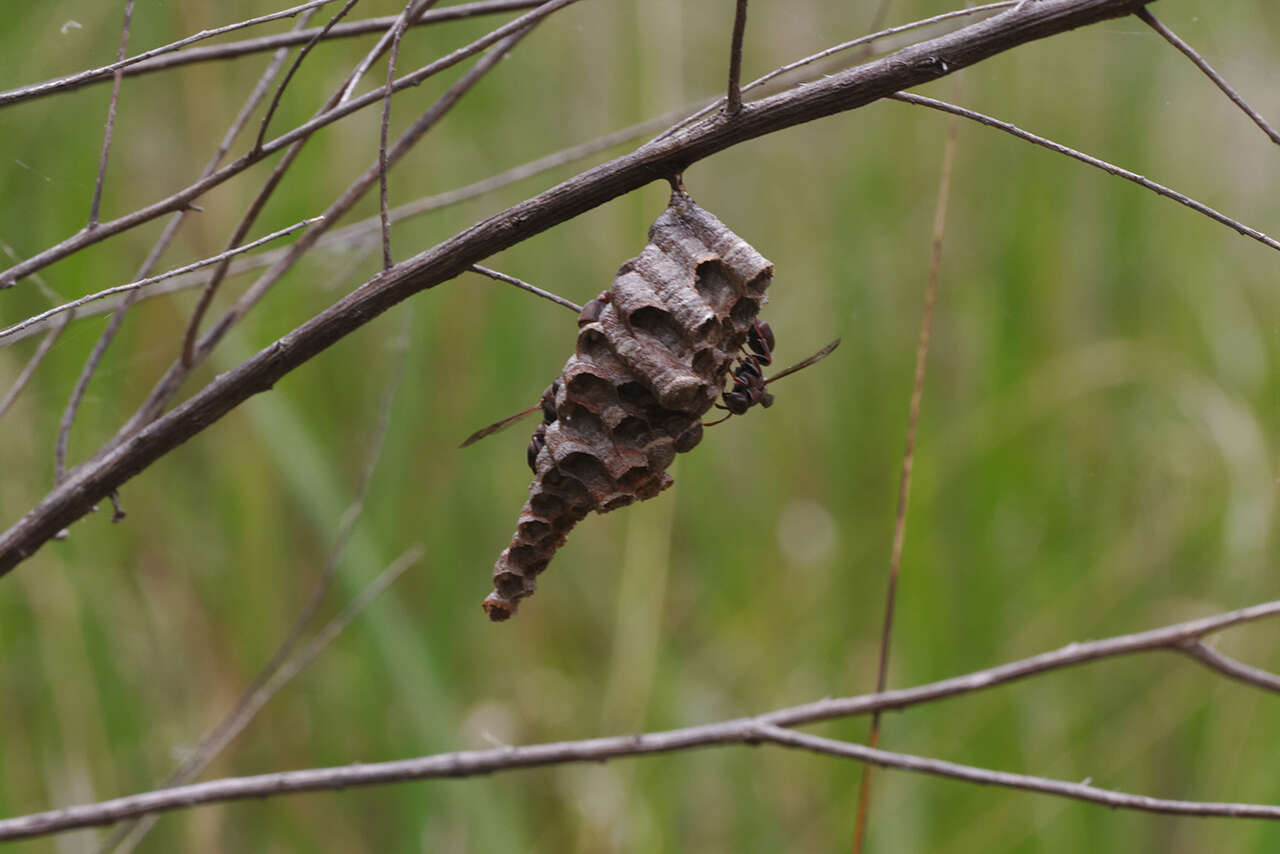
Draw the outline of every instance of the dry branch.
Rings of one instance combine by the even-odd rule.
[[[982,690],[1017,679],[1097,660],[1151,650],[1181,650],[1204,636],[1237,625],[1280,614],[1280,600],[1227,613],[1106,640],[1070,644],[1060,650],[915,688],[846,698],[829,699],[759,715],[667,731],[477,751],[463,751],[405,760],[284,772],[218,780],[143,793],[107,801],[0,820],[0,841],[40,836],[78,828],[110,824],[136,816],[218,802],[436,778],[459,778],[542,766],[652,755],[705,747],[770,742],[902,769],[986,784],[1037,791],[1120,808],[1169,814],[1280,819],[1280,806],[1170,800],[1106,790],[1091,785],[991,770],[870,748],[782,729],[787,727],[884,710],[898,709]]]
[[[634,189],[681,172],[695,162],[737,144],[819,118],[860,107],[898,91],[933,80],[1020,45],[1086,25],[1130,14],[1150,0],[1045,0],[1011,10],[934,39],[912,45],[892,55],[745,106],[732,122],[710,119],[581,174],[480,223],[382,273],[290,333],[214,381],[183,404],[77,469],[0,538],[0,573],[6,573],[121,484],[255,394],[267,390],[282,377],[405,298],[450,279],[489,256]],[[197,192],[190,188],[151,209],[183,204]],[[548,3],[538,8],[548,13],[563,4]],[[62,243],[57,252],[71,251],[74,240]],[[139,220],[141,211],[116,222]],[[35,268],[51,261],[49,251]],[[525,27],[533,13],[517,20]],[[375,100],[381,97],[381,88],[370,94]],[[303,132],[302,127],[276,140]],[[368,95],[346,105],[362,104]]]

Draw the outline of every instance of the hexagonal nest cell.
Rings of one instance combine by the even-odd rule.
[[[551,389],[531,455],[535,474],[512,541],[496,561],[493,574],[495,588],[482,603],[491,621],[505,620],[516,612],[519,602],[535,592],[537,577],[564,543],[570,529],[593,509],[602,513],[653,497],[673,483],[667,471],[676,453],[690,450],[702,439],[702,418],[724,389],[727,374],[763,304],[772,276],[772,264],[681,191],[651,226],[644,251],[621,266],[611,287],[581,310],[576,349]]]

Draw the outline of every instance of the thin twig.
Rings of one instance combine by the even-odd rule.
[[[40,252],[21,263],[0,272],[0,289],[11,287],[20,279],[79,250],[175,210],[180,210],[209,190],[273,154],[309,137],[322,128],[383,99],[384,87],[379,87],[340,106],[322,113],[263,145],[258,149],[160,201],[109,222],[102,223],[92,231],[81,231]],[[406,75],[395,82],[393,89],[397,92],[419,84],[426,79],[476,54],[516,32],[521,32],[547,16],[581,0],[547,0],[532,11],[492,31],[470,43]],[[1071,2],[1131,5],[1154,0],[1071,0]]]
[[[465,186],[418,199],[391,209],[389,215],[392,224],[432,211],[480,197],[496,190],[616,146],[626,141],[647,135],[663,127],[687,111],[681,109],[561,150]],[[344,251],[357,250],[376,237],[380,228],[380,215],[375,215],[329,232],[317,241],[316,248]],[[138,292],[141,299],[171,294],[178,291],[207,285],[211,278],[206,274],[186,274],[164,284]],[[271,266],[283,258],[287,250],[276,249],[233,261],[225,274],[229,276]],[[0,340],[0,347],[10,346],[28,337],[45,331],[50,324],[42,321],[9,338]],[[106,302],[77,313],[77,320],[116,309],[116,303]]]
[[[386,79],[386,96],[384,100],[380,128],[379,155],[379,212],[382,238],[383,268],[388,270],[393,264],[390,240],[390,221],[388,209],[387,160],[387,142],[389,130],[391,106],[391,86],[395,77],[395,70],[401,39],[416,0],[409,0],[393,29]],[[358,75],[353,75],[352,88],[358,79]]]
[[[1127,14],[1149,0],[1043,0],[1017,13],[1006,13],[905,48],[890,56],[755,102],[735,123],[703,123],[662,144],[649,144],[571,178],[482,221],[379,274],[236,367],[216,377],[185,402],[123,441],[113,440],[0,536],[0,575],[10,571],[61,530],[91,510],[94,503],[241,404],[404,299],[452,279],[472,265],[637,188],[678,172],[720,151],[779,130],[866,105],[898,91],[950,74],[1021,44]],[[550,13],[554,0],[536,10]]]
[[[60,323],[49,330],[41,341],[35,352],[21,371],[13,384],[0,402],[0,417],[7,413],[53,345],[70,324],[75,315],[73,310],[65,316]]]
[[[547,291],[515,277],[500,272],[477,264],[470,266],[470,270],[496,280],[508,283],[543,298],[565,307],[577,313],[582,312],[582,307],[554,293]]]
[[[741,111],[742,103],[740,84],[742,57],[742,49],[747,17],[747,0],[737,0],[735,16],[732,33],[728,83],[725,112],[729,117],[735,116]]]
[[[66,405],[60,423],[57,445],[62,455],[55,463],[55,480],[60,481],[65,477],[65,452],[71,427],[90,382],[122,324],[128,311],[136,301],[142,290],[133,290],[126,294],[101,333],[84,365]],[[287,49],[280,49],[272,58],[203,170],[203,177],[214,172],[266,93],[271,81],[278,73],[287,55]],[[135,278],[142,278],[148,275],[168,248],[190,211],[189,206],[185,206],[168,223],[141,266]],[[305,27],[313,12],[305,11],[297,23],[297,27]]]
[[[409,0],[409,4],[385,31],[375,45],[357,65],[344,84],[335,104],[341,105],[351,99],[360,81],[378,59],[389,50],[398,30],[402,32],[405,20],[416,19],[434,4],[437,0]],[[393,74],[384,82],[388,87],[394,78]],[[412,8],[415,2],[419,3],[417,10]]]
[[[324,220],[310,227],[289,247],[289,251],[245,291],[204,336],[192,344],[189,355],[184,345],[184,355],[166,371],[137,410],[119,430],[112,441],[118,444],[158,417],[194,367],[202,362],[233,326],[238,323],[301,256],[311,249],[331,224],[341,218],[376,183],[381,166],[376,159],[323,213]],[[388,164],[395,165],[475,85],[535,26],[531,24],[527,29],[517,31],[498,43],[429,107],[400,137],[388,153]],[[191,335],[194,324],[189,324],[187,334]],[[552,0],[563,4],[576,0]]]
[[[1280,806],[1167,800],[1116,792],[1087,785],[976,768],[795,733],[782,728],[887,709],[898,709],[986,689],[1019,678],[1110,657],[1155,650],[1176,649],[1191,640],[1244,623],[1280,614],[1280,600],[1144,632],[1096,641],[1072,644],[1053,652],[915,688],[854,697],[828,699],[758,715],[667,731],[476,751],[461,751],[398,761],[301,770],[219,780],[159,790],[97,803],[0,820],[0,841],[41,836],[77,828],[110,824],[132,817],[210,803],[436,778],[452,779],[534,767],[668,753],[703,747],[770,742],[844,756],[897,768],[1070,797],[1114,807],[1158,813],[1280,819]]]
[[[1087,782],[1076,783],[1048,778],[992,770],[934,759],[874,749],[855,744],[767,726],[758,727],[759,738],[764,741],[893,768],[978,783],[1054,795],[1116,808],[1163,814],[1206,817],[1210,816],[1280,820],[1280,805],[1174,800],[1126,793],[1096,787]]]
[[[153,284],[207,267],[246,252],[322,220],[322,215],[304,220],[233,249],[174,269],[161,274],[137,280],[93,293],[34,315],[12,326],[0,330],[0,341],[57,315],[73,311],[81,306],[118,294],[145,288]]]
[[[1270,672],[1244,664],[1210,647],[1197,639],[1181,645],[1177,649],[1208,667],[1229,677],[1272,692],[1280,693],[1280,678]]]
[[[1004,0],[969,8],[955,10],[869,34],[841,43],[778,68],[741,87],[741,93],[757,88],[786,73],[815,63],[830,56],[882,38],[952,19],[1012,7],[1017,0]],[[701,118],[723,107],[727,100],[722,97],[713,100],[693,113],[686,116],[677,123],[667,128],[654,139],[655,143],[671,136]]]
[[[1235,104],[1275,143],[1280,144],[1280,134],[1229,85],[1224,78],[1213,69],[1203,57],[1146,9],[1141,7],[1135,13],[1140,19],[1186,56]]]
[[[259,129],[252,148],[251,155],[261,151],[264,143],[266,132],[282,98],[283,94],[307,55],[326,33],[344,17],[359,0],[347,0],[343,7],[302,47],[283,79],[278,86],[260,122]]]
[[[1273,249],[1280,250],[1280,242],[1259,231],[1241,223],[1200,202],[1138,174],[1024,130],[1016,126],[984,114],[931,98],[903,92],[898,92],[887,97],[903,102],[926,107],[960,116],[1003,131],[1052,151],[1068,156],[1144,187],[1156,193],[1186,206],[1224,225]]]
[[[331,587],[357,521],[363,511],[391,422],[394,402],[403,380],[408,354],[412,312],[407,310],[396,347],[399,353],[380,404],[372,438],[366,451],[354,497],[342,515],[325,564],[315,581],[302,608],[271,657],[245,689],[238,700],[202,738],[190,755],[160,786],[166,788],[192,781],[248,726],[261,708],[286,684],[313,660],[365,605],[381,590],[421,556],[421,548],[411,549],[388,568],[338,616],[316,635],[308,646],[299,651],[298,646]],[[153,816],[131,825],[120,826],[102,845],[100,851],[110,851],[123,842],[126,851],[132,850],[156,821]]]
[[[886,688],[897,592],[908,512],[917,435],[932,329],[958,132],[959,119],[953,118],[948,128],[939,180],[925,297],[918,343],[903,458],[900,472],[899,489],[892,543],[890,564],[877,667],[876,692],[883,692]],[[853,845],[853,854],[860,854],[863,848],[868,817],[871,786],[871,764],[864,766],[860,787]],[[872,713],[868,745],[873,749],[879,746],[881,712]]]
[[[90,83],[111,79],[117,70],[124,70],[126,77],[139,72],[138,65],[151,58],[176,51],[185,46],[203,40],[260,24],[296,15],[335,0],[312,0],[306,3],[291,8],[212,29],[201,31],[195,34],[108,65],[17,89],[0,92],[0,107],[43,96],[71,90]],[[287,34],[271,37],[274,43],[258,47],[257,51],[292,45]],[[186,62],[198,61],[190,56],[191,52],[184,52],[183,57]],[[241,43],[234,43],[219,46],[218,50],[225,50]]]
[[[97,227],[101,200],[109,154],[111,146],[122,78],[122,72],[118,67],[113,74],[113,83],[100,157],[88,221],[86,228],[91,230]],[[124,58],[128,43],[133,7],[133,0],[126,0],[124,17],[117,57],[117,62]]]

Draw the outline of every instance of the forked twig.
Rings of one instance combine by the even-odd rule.
[[[379,155],[379,213],[382,237],[383,269],[389,269],[393,264],[390,240],[390,221],[388,209],[387,154],[387,141],[389,129],[391,106],[391,86],[395,78],[395,69],[398,57],[400,43],[416,0],[409,0],[400,17],[392,29],[391,43],[385,84],[387,93],[384,100],[380,128]],[[349,93],[359,79],[358,69],[347,89]],[[434,0],[426,0],[423,6],[430,6]]]
[[[953,118],[948,127],[939,179],[927,280],[909,409],[904,452],[901,467],[889,572],[877,665],[876,693],[883,692],[886,687],[897,592],[909,505],[917,434],[934,314],[958,132],[958,120]],[[869,812],[872,765],[864,765],[860,786],[853,846],[853,854],[860,854],[863,848]],[[878,710],[872,713],[868,745],[874,750],[879,745],[881,714]]]
[[[1194,640],[1236,625],[1280,615],[1280,600],[1239,610],[1130,635],[1069,645],[1055,651],[915,688],[852,697],[828,699],[757,715],[667,731],[476,751],[461,751],[406,760],[291,771],[211,781],[165,789],[89,804],[0,820],[0,841],[36,837],[78,828],[110,824],[133,817],[209,803],[427,779],[453,779],[519,769],[580,762],[597,762],[733,744],[752,745],[767,741],[908,770],[981,783],[1035,791],[1125,809],[1179,815],[1242,817],[1280,820],[1280,805],[1171,800],[1118,792],[1089,785],[980,768],[885,751],[789,731],[787,727],[867,713],[880,709],[897,709],[984,690],[1028,676],[1111,657],[1156,650],[1176,650]]]

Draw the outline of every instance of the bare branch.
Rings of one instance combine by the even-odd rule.
[[[262,148],[267,130],[286,89],[307,55],[329,30],[341,20],[359,0],[347,0],[343,7],[302,47],[274,94],[260,122],[259,130],[251,151],[257,153]]]
[[[394,265],[390,242],[390,221],[388,209],[387,161],[387,141],[389,129],[391,105],[391,86],[394,81],[400,43],[414,4],[416,0],[409,0],[393,29],[386,79],[386,88],[387,94],[384,100],[380,128],[379,155],[379,212],[382,238],[383,260],[383,268],[387,269]],[[348,87],[347,92],[352,90],[359,78],[358,70]],[[435,0],[428,0],[422,5],[429,6]]]
[[[582,307],[558,295],[540,288],[517,278],[477,264],[471,266],[470,270],[496,280],[508,283],[569,309],[577,313],[582,312]]]
[[[210,330],[196,344],[184,346],[183,356],[167,370],[129,421],[121,427],[113,441],[118,442],[154,420],[177,392],[192,369],[204,359],[222,339],[293,265],[303,254],[311,249],[330,224],[341,218],[372,186],[380,173],[380,164],[376,159],[323,214],[323,221],[309,228],[289,249],[287,253],[246,290]],[[508,53],[535,25],[516,32],[497,44],[443,94],[401,136],[388,154],[389,162],[395,164],[433,127],[452,109],[454,105]],[[188,325],[188,342],[193,335],[194,322]],[[206,295],[219,280],[214,279],[206,290]],[[262,201],[269,187],[258,194]],[[282,160],[273,176],[286,164]],[[255,203],[254,214],[260,206]]]
[[[1280,250],[1280,242],[1257,230],[1235,220],[1202,203],[1143,176],[1017,127],[984,114],[924,96],[900,92],[889,96],[895,100],[926,107],[960,116],[1003,131],[1052,151],[1068,156],[1144,187],[1160,195],[1180,203],[1224,225],[1273,249]]]
[[[907,87],[933,80],[1016,46],[1074,28],[1128,14],[1148,0],[1045,0],[906,48],[894,55],[757,102],[734,123],[708,121],[601,165],[487,219],[382,273],[237,367],[216,378],[192,398],[127,439],[98,453],[0,537],[0,574],[9,571],[60,530],[88,512],[97,500],[253,395],[268,389],[281,377],[402,300],[451,279],[475,263],[642,185],[684,171],[690,164],[732,146],[795,125],[865,105]],[[538,8],[548,13],[556,0]]]
[[[98,224],[101,199],[109,153],[111,146],[122,78],[122,73],[118,67],[113,74],[113,83],[100,158],[91,204],[91,208],[86,229],[93,230]],[[126,0],[125,11],[117,60],[123,59],[128,43],[133,6],[133,0]]]
[[[455,204],[474,199],[501,188],[646,135],[666,126],[686,111],[681,109],[561,150],[462,187],[418,199],[390,210],[389,217],[392,224]],[[380,216],[375,215],[327,233],[316,242],[316,247],[338,251],[348,251],[360,248],[377,235],[380,228]],[[173,281],[138,292],[141,299],[170,294],[185,289],[207,285],[209,275],[182,274]],[[282,259],[287,251],[279,249],[232,261],[225,275],[234,275],[271,266]],[[10,337],[0,340],[0,347],[5,347],[47,330],[51,325],[49,321],[41,321]],[[116,309],[116,302],[106,302],[77,313],[77,319]]]
[[[57,306],[33,316],[0,331],[0,341],[62,313],[71,312],[84,305],[118,294],[145,288],[153,284],[207,267],[241,254],[294,232],[304,227],[323,220],[323,215],[304,220],[233,249],[174,269],[161,274],[112,287]]]
[[[1164,814],[1280,820],[1280,806],[1257,804],[1171,800],[1098,788],[1086,782],[1076,783],[975,767],[945,761],[874,749],[864,746],[763,725],[757,729],[759,740],[898,769],[923,773],[971,782],[1050,794],[1112,807]]]
[[[196,198],[272,154],[308,137],[320,129],[382,99],[385,87],[380,87],[340,106],[318,115],[213,173],[160,201],[109,222],[102,223],[92,231],[82,231],[0,273],[0,289],[11,287],[20,279],[81,249],[170,212],[185,208]],[[396,81],[393,88],[397,92],[413,86],[502,40],[513,33],[520,32],[549,15],[580,0],[548,0],[534,10]],[[1072,0],[1078,2],[1129,4],[1153,0]]]
[[[48,95],[72,90],[87,84],[111,79],[116,71],[123,70],[126,77],[140,72],[139,66],[149,59],[178,50],[186,45],[230,32],[287,17],[291,17],[335,0],[312,0],[307,3],[288,9],[209,30],[205,30],[179,40],[108,65],[60,78],[11,90],[0,92],[0,107]],[[264,50],[287,45],[294,42],[284,42],[258,48]],[[185,52],[183,56],[187,62],[196,61],[189,56],[190,52]],[[234,46],[230,44],[219,46],[223,50]]]
[[[653,755],[703,747],[770,742],[915,771],[1069,797],[1115,807],[1162,813],[1280,819],[1280,806],[1169,800],[1127,794],[1074,783],[995,771],[880,750],[788,731],[784,727],[909,706],[981,690],[1015,679],[1109,657],[1183,646],[1190,640],[1248,622],[1280,614],[1280,600],[1136,634],[1072,645],[1053,652],[916,688],[854,697],[823,700],[760,715],[659,732],[485,750],[447,753],[407,760],[292,771],[211,781],[149,792],[102,802],[0,820],[0,841],[34,837],[84,827],[111,824],[131,817],[211,803],[436,778],[459,778],[541,766]]]
[[[1272,692],[1280,692],[1280,677],[1267,671],[1244,664],[1210,647],[1197,639],[1180,645],[1177,649],[1208,667],[1229,677]]]
[[[747,0],[737,0],[735,16],[732,32],[728,85],[725,112],[730,117],[736,116],[741,110],[742,102],[740,84],[742,57],[742,48],[747,17]]]
[[[65,473],[65,457],[69,434],[78,410],[92,378],[119,330],[129,309],[142,291],[134,289],[124,296],[97,340],[78,378],[60,420],[59,434],[56,442],[55,479],[61,482]],[[204,168],[203,177],[212,174],[220,164],[236,138],[246,125],[287,57],[287,49],[279,49],[271,60]],[[168,223],[137,273],[138,278],[147,277],[169,246],[191,210],[189,205],[183,207]],[[297,23],[297,27],[304,27],[312,15],[312,11],[305,11]]]
[[[958,119],[953,118],[949,125],[944,150],[935,210],[930,258],[909,410],[904,452],[900,472],[898,499],[892,541],[889,573],[877,666],[876,691],[883,692],[886,687],[896,603],[896,598],[910,497],[917,434],[932,328],[958,131]],[[870,766],[864,767],[860,788],[853,847],[854,854],[862,852],[868,815],[871,784]],[[881,713],[877,711],[872,714],[868,746],[875,749],[879,744]]]
[[[835,54],[846,51],[857,46],[867,44],[879,39],[959,17],[965,17],[984,12],[1013,7],[1018,0],[1002,0],[1004,1],[944,13],[859,37],[833,46],[780,67],[741,87],[742,92],[753,90],[788,72],[813,64]],[[726,103],[725,97],[713,100],[695,112],[684,117],[681,121],[665,130],[655,138],[655,142],[665,139],[699,119],[723,107]]]
[[[1275,143],[1280,144],[1280,134],[1229,85],[1224,78],[1213,69],[1203,57],[1146,9],[1136,10],[1136,16],[1150,27],[1186,56],[1235,104]]]

